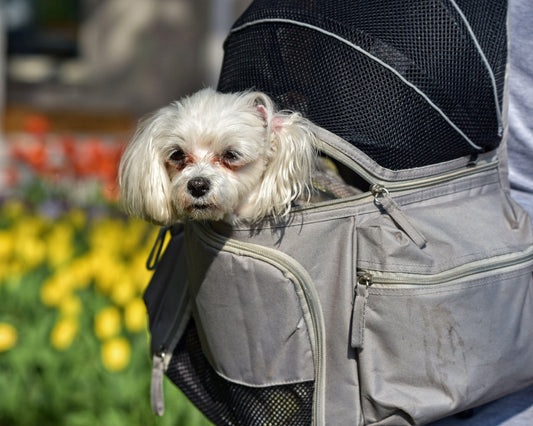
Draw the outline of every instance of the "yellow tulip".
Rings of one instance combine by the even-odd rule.
[[[47,252],[48,262],[52,267],[56,268],[65,263],[72,258],[73,254],[72,242],[73,240],[73,229],[62,223],[57,223],[52,230],[47,236],[46,240],[48,248]]]
[[[137,292],[134,284],[129,278],[127,274],[123,274],[120,278],[119,276],[116,281],[111,290],[110,297],[114,304],[120,306],[124,306],[128,303],[136,296]]]
[[[82,305],[81,300],[76,295],[70,294],[59,302],[59,309],[62,314],[66,316],[76,316],[80,314],[82,309]]]
[[[40,287],[40,297],[43,304],[50,307],[55,307],[59,305],[61,301],[68,293],[68,289],[65,287],[58,284],[52,280],[48,280]]]
[[[7,351],[14,347],[17,341],[18,337],[17,331],[12,325],[5,323],[0,323],[0,353]]]
[[[129,342],[126,338],[117,337],[119,338],[114,338],[107,341],[102,345],[101,353],[101,357],[103,364],[108,371],[115,372],[120,371],[127,367],[129,363],[131,354],[131,347]]]
[[[96,315],[94,325],[95,334],[102,340],[104,340],[117,335],[121,329],[121,315],[119,309],[113,306],[108,307],[103,309]]]
[[[95,281],[96,290],[101,294],[106,295],[113,291],[113,287],[122,281],[127,272],[124,263],[117,258],[102,252],[101,253],[92,255],[93,272]]]
[[[14,247],[14,253],[16,257],[22,261],[22,263],[26,265],[26,272],[34,268],[44,261],[46,254],[46,245],[40,240],[39,236],[35,236],[30,234],[24,233],[24,235],[17,236],[17,240]]]
[[[134,298],[136,299],[131,300],[125,308],[124,317],[126,329],[132,333],[136,333],[141,331],[145,329],[146,325],[147,314],[145,305],[143,300],[139,298]]]
[[[149,271],[146,267],[146,263],[148,255],[144,253],[139,253],[132,257],[131,262],[131,266],[129,267],[130,275],[138,292],[143,292],[147,286],[153,274],[153,271]]]
[[[71,317],[66,317],[59,320],[55,325],[52,331],[51,336],[51,343],[54,348],[58,350],[64,350],[70,347],[72,343],[78,332],[79,326],[78,322],[75,318]]]
[[[56,307],[60,305],[62,301],[70,297],[74,289],[74,284],[69,275],[61,273],[57,273],[46,280],[41,287],[40,292],[41,301],[47,306]]]
[[[86,212],[80,209],[71,209],[68,213],[66,217],[66,218],[76,229],[80,229],[84,227],[87,221],[87,217]]]
[[[11,256],[14,246],[14,239],[13,234],[7,231],[0,231],[0,259],[6,259]]]
[[[130,229],[126,229],[121,239],[121,245],[120,249],[123,255],[130,255],[136,251],[139,241],[139,237],[142,235],[136,229],[133,231]]]
[[[60,277],[63,282],[66,283],[68,288],[72,290],[75,290],[87,288],[93,278],[84,257],[76,259],[60,268],[55,271],[55,276]]]

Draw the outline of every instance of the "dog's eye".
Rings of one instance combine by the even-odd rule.
[[[239,160],[240,156],[236,151],[230,150],[226,150],[222,155],[223,162],[224,161],[230,163],[234,162],[238,160]]]
[[[178,164],[182,163],[185,161],[186,157],[185,153],[180,149],[176,149],[170,156],[170,160]]]

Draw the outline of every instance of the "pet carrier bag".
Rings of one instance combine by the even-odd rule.
[[[227,40],[219,90],[232,91],[254,88],[270,94],[282,107],[300,111],[315,123],[320,152],[334,162],[343,178],[361,191],[353,196],[294,207],[286,221],[267,220],[253,227],[231,227],[225,223],[189,222],[162,229],[149,263],[156,269],[145,294],[153,355],[152,401],[155,412],[163,413],[162,381],[165,373],[213,423],[223,425],[303,425],[424,424],[501,397],[533,383],[533,235],[527,214],[509,198],[505,144],[506,3],[502,1],[396,1],[266,0],[253,2],[232,29]],[[172,235],[164,252],[162,248],[167,231]]]

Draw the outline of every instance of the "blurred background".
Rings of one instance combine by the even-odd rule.
[[[124,217],[117,206],[116,176],[119,158],[140,116],[206,86],[216,86],[223,53],[221,45],[233,21],[247,6],[250,0],[0,0],[0,214],[0,413],[0,425],[202,425],[209,424],[169,382],[165,382],[166,414],[158,419],[151,412],[149,396],[151,367],[148,345],[147,320],[141,296],[151,276],[144,265],[158,231],[157,227]]]

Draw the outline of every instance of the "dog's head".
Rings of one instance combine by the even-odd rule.
[[[308,126],[308,122],[297,113],[277,112],[269,97],[259,92],[248,92],[233,94],[222,94],[210,89],[205,89],[189,97],[163,108],[141,122],[134,137],[122,157],[119,174],[123,206],[128,213],[159,224],[167,225],[186,218],[202,220],[224,220],[232,223],[257,221],[270,214],[280,217],[289,211],[292,200],[306,194],[311,186],[311,175],[314,162],[314,137]]]

